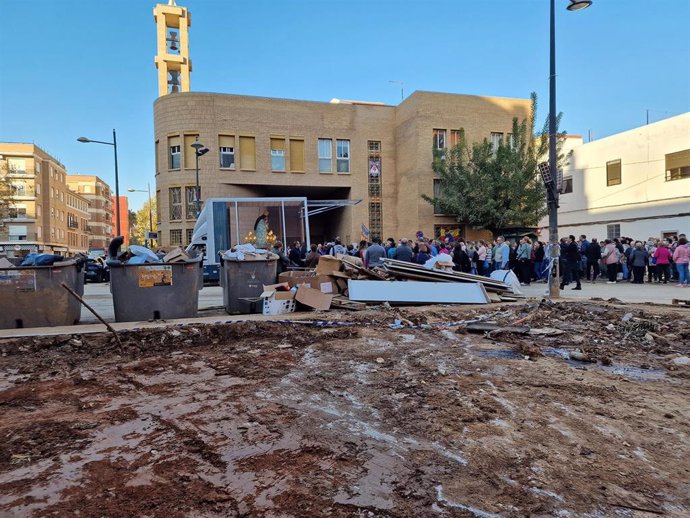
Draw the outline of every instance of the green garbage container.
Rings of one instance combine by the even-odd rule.
[[[110,268],[110,283],[115,319],[118,322],[187,318],[197,316],[199,292],[203,287],[203,257],[199,256],[191,262],[131,264],[108,261]]]
[[[275,283],[277,268],[277,259],[259,260],[248,260],[242,261],[222,258],[221,255],[221,284],[223,291],[223,301],[225,309],[228,314],[240,314],[261,313],[263,308],[263,302],[260,297],[263,291],[263,286]]]
[[[0,329],[7,329],[31,327],[51,327],[77,324],[80,319],[81,303],[60,285],[64,283],[81,296],[84,290],[83,261],[69,260],[49,266],[33,266],[9,268],[0,268]]]

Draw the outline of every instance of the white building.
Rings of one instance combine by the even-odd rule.
[[[640,239],[690,233],[690,112],[574,147],[564,174],[565,194],[560,195],[559,236],[586,234],[587,238],[595,237],[601,239],[624,236]],[[548,217],[540,222],[543,236],[548,235]]]

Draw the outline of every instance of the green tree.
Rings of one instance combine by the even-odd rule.
[[[453,148],[434,152],[433,169],[440,180],[440,190],[432,197],[423,195],[424,199],[435,206],[438,212],[455,215],[458,221],[474,227],[487,229],[496,235],[506,228],[536,226],[539,220],[547,214],[546,193],[537,165],[548,155],[548,123],[544,126],[539,134],[535,136],[535,124],[537,105],[536,94],[532,93],[531,115],[521,122],[514,117],[512,127],[512,139],[502,139],[496,150],[488,140],[468,144],[462,129],[459,144]],[[561,151],[565,133],[559,133],[559,165],[564,161]],[[560,123],[561,113],[556,120]]]
[[[134,224],[130,240],[134,244],[145,244],[145,234],[149,229],[149,214],[151,213],[153,222],[153,231],[155,232],[157,228],[156,223],[156,200],[152,199],[150,204],[151,212],[149,210],[149,201],[147,200],[142,207],[136,211],[135,223]]]

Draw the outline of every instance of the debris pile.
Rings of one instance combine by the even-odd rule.
[[[266,249],[256,248],[252,243],[247,243],[245,244],[238,244],[230,250],[221,253],[222,260],[241,261],[261,261],[274,260],[278,259],[278,256]]]

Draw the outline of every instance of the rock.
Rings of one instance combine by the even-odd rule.
[[[610,331],[614,331],[616,330],[616,326],[613,324],[608,324],[606,327],[607,330]]]
[[[591,358],[588,354],[579,350],[574,350],[576,351],[571,351],[569,354],[569,358],[573,360],[584,362],[596,362],[596,360]]]
[[[653,343],[654,341],[654,337],[649,333],[645,333],[645,335],[644,337],[646,341]]]
[[[622,317],[622,321],[625,322],[626,322],[632,319],[633,318],[633,314],[631,313],[627,313]]]
[[[690,364],[690,357],[686,356],[681,356],[673,359],[671,362],[676,365],[686,365]]]
[[[174,329],[170,329],[167,334],[173,337],[177,337],[181,336],[182,333],[179,331]]]
[[[381,357],[377,357],[375,361],[380,364],[383,364],[385,362],[384,358]]]

